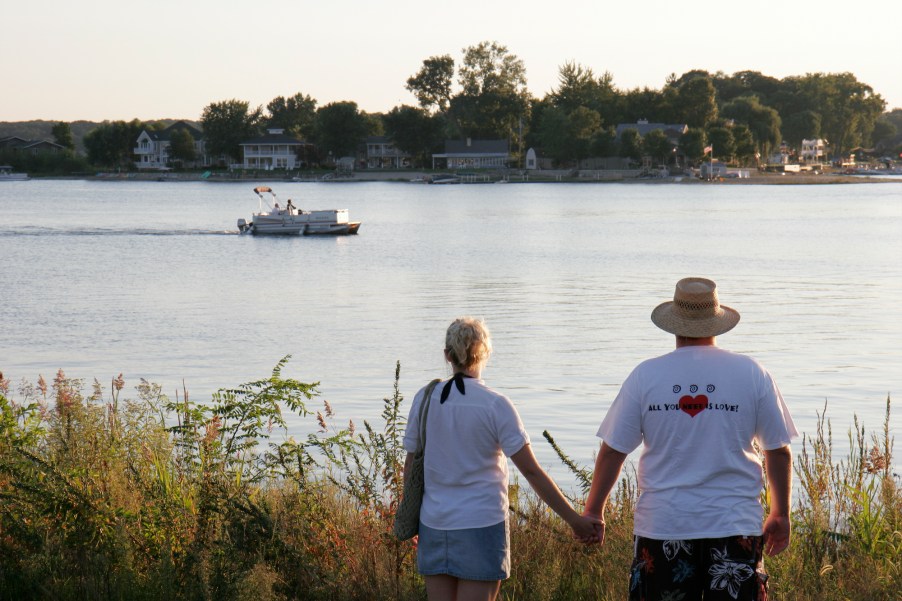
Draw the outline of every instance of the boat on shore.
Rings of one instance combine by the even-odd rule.
[[[239,218],[237,224],[240,233],[256,235],[346,235],[357,234],[361,222],[350,222],[347,209],[337,209],[305,211],[294,206],[290,198],[285,207],[281,207],[274,192],[270,187],[261,186],[253,189],[259,198],[259,211],[253,214],[249,222],[243,218]]]
[[[429,184],[440,185],[457,184],[461,183],[461,179],[458,175],[441,174],[432,177],[428,182]]]
[[[0,165],[0,181],[26,181],[30,179],[26,173],[19,173],[13,172],[12,166],[6,165]]]

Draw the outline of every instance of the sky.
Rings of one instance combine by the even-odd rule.
[[[314,97],[320,106],[337,101],[354,101],[366,112],[385,112],[400,104],[416,105],[416,100],[403,86],[429,56],[449,54],[459,65],[465,48],[486,41],[496,41],[525,62],[530,93],[540,98],[558,86],[558,68],[569,61],[591,68],[597,76],[609,71],[617,88],[662,87],[669,75],[698,69],[727,74],[750,69],[777,78],[816,72],[850,72],[887,100],[887,109],[902,108],[902,1],[860,3],[835,0],[800,2],[764,0],[743,3],[698,1],[690,4],[659,0],[639,2],[504,0],[454,0],[450,2],[355,0],[332,2],[301,0],[156,0],[148,3],[131,0],[45,0],[33,2],[4,2],[0,27],[0,53],[5,67],[0,86],[0,121],[53,120],[199,119],[206,105],[235,98],[263,108],[272,98],[302,93]]]

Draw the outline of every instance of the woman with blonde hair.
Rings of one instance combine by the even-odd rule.
[[[508,456],[540,498],[570,525],[576,538],[585,542],[597,541],[600,521],[580,516],[537,462],[518,412],[507,397],[487,387],[481,378],[483,369],[492,351],[491,336],[482,319],[461,316],[447,328],[444,353],[454,375],[433,388],[425,421],[425,490],[421,507],[417,559],[419,572],[424,575],[429,601],[496,600],[501,582],[510,574],[510,553],[508,515]],[[405,467],[406,478],[419,441],[419,414],[426,388],[417,393],[412,404],[403,444],[408,452]]]

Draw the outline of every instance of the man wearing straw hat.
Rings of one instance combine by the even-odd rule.
[[[602,441],[584,514],[602,519],[599,541],[604,542],[604,507],[628,454],[643,445],[638,468],[639,499],[634,519],[634,556],[629,583],[630,599],[650,601],[663,599],[745,601],[766,599],[766,576],[762,567],[762,550],[773,556],[788,547],[790,535],[791,450],[788,443],[798,434],[781,395],[770,374],[752,358],[716,347],[715,337],[733,329],[740,319],[738,311],[719,303],[715,282],[702,278],[684,278],[677,283],[673,299],[656,307],[651,314],[652,323],[676,337],[676,350],[641,363],[630,373],[597,432]],[[760,497],[763,484],[762,467],[756,447],[762,449],[767,473],[769,513],[765,521]]]

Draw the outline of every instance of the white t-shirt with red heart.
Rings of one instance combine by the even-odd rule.
[[[763,510],[758,498],[763,486],[763,472],[753,441],[766,451],[786,446],[798,434],[781,394],[769,373],[752,358],[713,346],[687,346],[641,363],[630,373],[596,433],[613,449],[628,454],[643,444],[638,467],[639,499],[634,518],[634,534],[658,540],[676,540],[761,535]]]

